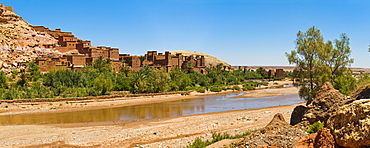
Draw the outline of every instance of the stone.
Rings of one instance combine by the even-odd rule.
[[[368,98],[370,98],[370,84],[367,84],[363,86],[359,89],[355,91],[350,94],[351,98],[353,98],[355,100],[363,99]]]
[[[324,122],[326,122],[328,118],[332,115],[332,113],[336,112],[338,108],[342,106],[348,102],[351,99],[342,94],[332,86],[330,82],[327,82],[323,84],[323,85],[311,103],[311,104],[308,105],[308,109],[303,117],[303,119],[309,121],[311,125],[312,124],[319,121]]]
[[[336,148],[338,147],[335,142],[335,140],[329,129],[325,128],[321,128],[323,129],[320,129],[317,133],[316,137],[313,143],[314,147],[317,148]]]
[[[327,127],[331,130],[336,142],[339,146],[348,147],[357,147],[370,146],[370,99],[364,99],[360,100],[356,100],[349,104],[343,106],[338,109],[335,114],[328,119],[327,123]]]
[[[298,106],[296,106],[293,111],[291,117],[290,121],[290,125],[295,125],[301,122],[305,113],[307,112],[308,108],[306,106],[300,105]]]
[[[314,134],[309,134],[305,136],[303,136],[295,146],[295,147],[302,148],[314,148],[314,145],[315,139],[317,135],[317,133],[312,133]]]

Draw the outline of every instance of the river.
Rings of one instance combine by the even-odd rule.
[[[66,123],[75,123],[98,122],[108,121],[129,120],[154,119],[174,117],[207,113],[228,111],[237,110],[253,109],[277,106],[282,105],[290,105],[304,102],[299,98],[298,94],[282,95],[278,96],[251,98],[232,98],[232,97],[244,95],[247,92],[232,92],[234,93],[229,93],[214,95],[191,98],[192,99],[184,99],[176,101],[172,101],[137,105],[102,109],[89,110],[65,112],[51,113],[30,114],[8,115],[0,116],[0,124],[3,125],[26,124],[43,124]]]

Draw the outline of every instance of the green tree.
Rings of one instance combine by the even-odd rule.
[[[39,64],[38,66],[34,61],[31,61],[28,65],[27,73],[28,71],[31,79],[31,81],[35,81],[42,76],[41,75],[41,74],[39,70],[40,68]]]
[[[264,68],[260,67],[256,70],[256,73],[260,74],[263,78],[268,78],[269,77],[268,74],[268,70],[267,72]]]
[[[125,61],[122,61],[123,66],[120,70],[120,73],[124,73],[126,77],[128,76],[131,71],[131,68],[130,67],[126,65]]]
[[[184,71],[187,73],[193,73],[194,71],[194,67],[192,63],[190,62],[186,62],[184,66]]]
[[[167,90],[168,88],[168,83],[170,79],[170,75],[164,70],[166,69],[156,69],[155,68],[149,73],[150,77],[149,80],[152,88],[152,92],[163,92]]]
[[[6,89],[8,87],[7,80],[5,73],[2,71],[0,71],[0,88]]]
[[[114,81],[115,83],[114,90],[119,91],[127,91],[131,89],[131,82],[129,78],[125,76],[127,75],[123,73],[118,73],[118,75],[116,75]]]
[[[179,89],[182,90],[186,90],[184,89],[188,86],[191,86],[192,82],[191,78],[187,75],[183,76],[180,80],[180,82]]]
[[[306,100],[308,104],[312,101],[312,99],[316,94],[321,85],[327,81],[331,81],[339,90],[339,85],[335,85],[337,79],[341,84],[345,80],[352,81],[352,78],[342,78],[342,76],[347,75],[348,77],[348,70],[347,66],[352,63],[353,63],[353,59],[349,58],[351,52],[349,46],[349,38],[345,34],[341,34],[340,40],[335,40],[335,47],[331,41],[324,42],[324,38],[321,34],[320,30],[313,26],[305,32],[300,31],[297,33],[296,46],[296,50],[291,51],[290,53],[286,53],[286,55],[290,64],[297,64],[297,69],[293,73],[293,78],[298,78],[303,83],[307,83],[309,84],[308,88],[307,86],[302,86],[299,92],[300,96]],[[347,88],[340,88],[343,90],[347,90]],[[349,86],[347,87],[351,88],[354,86]]]
[[[23,72],[23,73],[20,74],[19,79],[17,82],[18,85],[22,87],[26,86],[27,84],[28,75],[27,74]]]
[[[100,91],[101,96],[102,95],[106,95],[109,91],[113,89],[113,85],[114,86],[111,78],[110,77],[103,74],[101,74],[101,75],[94,79],[93,82],[93,87],[97,89],[96,90]]]
[[[103,60],[105,59],[101,56],[96,60],[95,60],[93,64],[93,68],[97,69],[102,73],[107,72],[111,72],[112,70],[111,65],[110,67],[111,61],[112,60],[108,59]]]
[[[130,92],[133,93],[142,93],[146,92],[148,84],[147,80],[146,79],[147,75],[146,75],[141,71],[137,72],[134,72],[129,75],[129,78],[131,82],[131,88]]]

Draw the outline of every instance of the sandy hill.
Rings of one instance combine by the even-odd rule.
[[[231,65],[213,56],[209,55],[205,53],[198,52],[184,51],[179,50],[177,51],[171,51],[172,54],[182,53],[182,55],[186,56],[190,56],[192,55],[197,56],[195,55],[204,56],[206,60],[206,66],[209,67],[211,66],[209,65],[215,66],[220,63],[227,66],[231,66]]]

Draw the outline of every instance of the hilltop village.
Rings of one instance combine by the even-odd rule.
[[[0,69],[8,75],[15,71],[21,71],[25,69],[30,61],[35,61],[40,67],[40,72],[45,73],[54,70],[67,69],[74,70],[78,70],[87,65],[92,65],[100,56],[104,59],[109,59],[112,70],[118,72],[124,67],[128,68],[133,71],[137,71],[146,66],[158,68],[165,68],[167,72],[177,67],[183,69],[187,67],[191,67],[195,71],[203,74],[207,73],[206,67],[216,66],[219,62],[213,59],[221,60],[215,58],[211,59],[205,54],[191,54],[182,52],[178,52],[174,54],[168,51],[164,53],[159,53],[156,51],[149,51],[143,56],[132,56],[129,54],[120,54],[118,48],[104,47],[100,46],[96,47],[92,46],[91,41],[87,41],[77,38],[70,32],[65,32],[60,29],[52,30],[43,26],[34,26],[23,20],[22,17],[14,13],[13,7],[0,4]],[[269,76],[283,77],[283,68],[269,71]],[[236,69],[247,68],[240,66]],[[232,68],[227,69],[231,70]]]
[[[59,29],[51,30],[43,26],[33,26],[34,30],[47,33],[51,35],[58,40],[57,45],[49,44],[43,44],[37,45],[47,48],[54,48],[64,55],[61,57],[37,57],[36,62],[40,67],[40,72],[46,72],[54,70],[65,69],[77,70],[87,65],[91,65],[100,57],[111,60],[111,66],[113,70],[118,72],[123,66],[128,66],[134,71],[139,71],[141,67],[147,66],[151,67],[162,68],[166,68],[167,72],[177,67],[180,68],[184,68],[185,64],[190,62],[193,67],[195,71],[204,74],[206,66],[205,65],[205,60],[204,56],[184,56],[181,54],[172,55],[170,52],[161,53],[157,53],[157,51],[149,51],[143,57],[139,56],[132,56],[128,54],[120,54],[118,48],[104,47],[95,47],[91,46],[91,41],[85,41],[77,38],[70,32],[63,32]]]
[[[48,72],[54,70],[67,69],[74,70],[78,70],[87,65],[92,65],[100,56],[104,59],[110,59],[112,70],[118,72],[125,66],[129,66],[131,71],[139,71],[141,67],[150,66],[148,67],[162,68],[166,68],[167,73],[168,72],[175,68],[179,68],[184,69],[187,63],[191,64],[195,71],[205,75],[206,71],[206,60],[204,56],[193,56],[195,55],[185,56],[180,53],[173,55],[168,50],[164,53],[157,53],[157,51],[149,51],[143,56],[132,56],[129,54],[120,54],[118,48],[105,47],[101,46],[95,47],[91,46],[91,41],[83,40],[77,38],[70,32],[62,32],[61,29],[51,30],[43,26],[32,26],[33,29],[39,32],[44,32],[49,34],[58,40],[57,45],[53,44],[41,44],[37,45],[46,48],[54,48],[64,55],[61,57],[40,57],[36,58],[36,62],[40,67],[40,72]],[[283,77],[284,73],[283,69],[277,69],[275,70],[268,70],[268,76]]]

